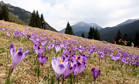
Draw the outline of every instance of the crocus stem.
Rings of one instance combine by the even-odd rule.
[[[62,84],[64,84],[64,78],[62,81]]]
[[[57,84],[57,78],[55,78],[55,84]]]
[[[75,77],[77,76],[74,76],[73,80],[73,84],[75,84]]]
[[[14,69],[12,69],[14,68],[10,69],[8,75],[6,79],[5,84],[9,84],[10,82],[10,77]]]
[[[9,75],[10,77],[12,73],[14,69],[12,68],[9,73],[10,75]]]
[[[94,83],[95,84],[95,80]]]

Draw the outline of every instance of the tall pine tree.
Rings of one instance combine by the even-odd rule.
[[[85,38],[85,36],[83,32],[81,36],[81,37]]]
[[[74,34],[72,30],[72,28],[69,23],[68,21],[65,32],[65,34],[75,35]]]
[[[5,21],[9,21],[9,14],[8,7],[5,5],[4,4],[1,8],[1,15],[0,13],[1,18],[0,19],[4,19]]]
[[[41,28],[41,21],[43,18],[44,17],[40,17],[38,11],[34,12],[36,11],[34,10],[31,15],[30,21],[29,25],[33,27],[36,27]]]
[[[119,29],[116,35],[115,40],[118,41],[120,39],[122,39],[122,35]]]
[[[100,40],[100,35],[97,28],[94,30],[94,34],[93,38],[96,40]]]
[[[139,31],[137,31],[135,35],[134,42],[135,42],[135,46],[137,46],[138,45],[139,47]]]
[[[95,35],[94,34],[94,30],[95,32],[94,28],[90,27],[90,29],[88,33],[88,37],[89,39],[93,39]]]
[[[123,40],[128,41],[129,41],[129,39],[128,34],[125,33],[123,37]]]

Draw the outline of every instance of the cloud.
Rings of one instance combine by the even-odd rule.
[[[6,0],[3,2],[7,2],[11,4],[16,6],[21,7],[31,12],[34,10],[34,9],[39,11],[39,12],[44,14],[44,17],[46,21],[47,22],[53,27],[57,29],[57,30],[61,30],[61,29],[66,27],[67,22],[69,21],[71,25],[72,25],[80,21],[83,21],[89,23],[96,23],[101,26],[104,27],[109,26],[113,26],[128,19],[137,18],[139,18],[139,10],[138,12],[139,7],[138,2],[139,4],[139,0]]]

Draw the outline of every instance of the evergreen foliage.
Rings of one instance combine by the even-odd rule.
[[[95,29],[91,27],[90,28],[90,29],[88,33],[88,38],[91,39],[100,40],[100,35],[97,28]]]
[[[128,34],[125,33],[123,37],[123,40],[128,41],[129,41],[129,39]]]
[[[94,30],[94,39],[96,40],[100,40],[100,35],[97,28]]]
[[[39,13],[39,12],[34,10],[31,15],[30,21],[29,25],[33,27],[36,27],[41,28],[42,24],[42,21],[44,21],[43,15],[42,13],[40,18]]]
[[[91,39],[94,37],[94,28],[90,27],[90,29],[88,33],[88,38]]]
[[[135,35],[134,41],[135,45],[135,46],[139,45],[139,31],[137,31]]]
[[[74,34],[72,30],[72,28],[69,23],[68,21],[65,32],[65,34],[75,35]]]
[[[85,36],[83,32],[81,36],[81,37],[85,38]]]
[[[0,17],[1,20],[4,19],[2,20],[9,21],[9,14],[8,7],[6,5],[2,5],[4,6],[1,6]]]
[[[119,41],[117,40],[122,39],[122,35],[119,29],[116,35],[115,40],[115,41]]]

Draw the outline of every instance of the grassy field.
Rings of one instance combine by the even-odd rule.
[[[84,38],[63,34],[57,32],[53,32],[48,30],[42,30],[38,28],[33,28],[25,25],[21,25],[9,22],[1,21],[0,22],[0,73],[0,84],[4,84],[9,71],[10,68],[11,70],[12,62],[12,58],[10,52],[10,45],[13,44],[16,48],[16,50],[23,46],[23,51],[30,50],[30,51],[25,58],[14,70],[10,78],[10,83],[13,84],[53,84],[53,83],[55,79],[55,73],[52,67],[51,62],[52,58],[56,56],[55,52],[55,48],[53,48],[50,52],[47,48],[47,45],[51,44],[49,42],[53,42],[56,46],[58,43],[62,43],[69,47],[70,50],[71,48],[72,53],[76,53],[78,55],[80,54],[78,50],[74,52],[72,51],[71,46],[76,46],[74,45],[80,46],[81,44],[85,50],[81,53],[90,57],[87,61],[85,70],[77,76],[75,80],[75,84],[92,84],[94,83],[93,78],[91,71],[92,68],[95,67],[100,70],[100,74],[96,80],[96,84],[139,84],[139,69],[138,65],[133,65],[130,61],[127,65],[120,60],[116,61],[111,60],[111,56],[108,53],[121,54],[121,58],[124,54],[124,53],[128,53],[128,55],[126,59],[129,61],[130,58],[139,62],[139,48],[136,48],[118,45],[113,44],[101,41],[84,39]],[[36,70],[37,65],[34,64],[34,60],[35,60],[37,56],[34,52],[33,46],[33,42],[28,38],[26,38],[23,34],[23,32],[27,32],[26,33],[31,36],[34,35],[39,38],[44,39],[48,41],[46,45],[44,46],[46,49],[43,53],[43,55],[48,56],[48,59],[45,64],[41,67],[40,68],[40,77],[38,78]],[[64,83],[67,84],[72,84],[71,82],[71,78],[73,78],[73,73],[68,77],[66,78]],[[14,32],[17,31],[17,30],[22,33],[22,36],[18,37],[14,37]],[[105,58],[101,59],[100,58],[99,54],[97,52],[99,51],[103,51],[105,55]],[[57,57],[61,57],[61,55],[65,55],[64,54],[62,49],[57,55]],[[93,53],[88,54],[89,51],[94,45],[95,49]],[[60,75],[59,82],[61,84],[62,84],[62,78]],[[10,32],[12,34],[9,36],[7,36],[6,32]],[[5,32],[4,30],[3,32],[2,28],[6,28]],[[107,52],[105,54],[105,51],[109,51]]]

